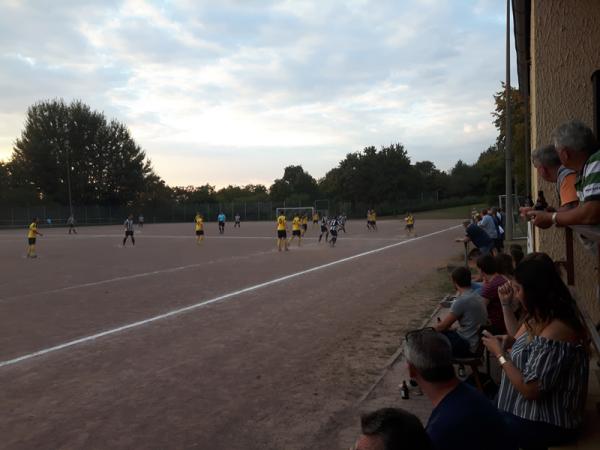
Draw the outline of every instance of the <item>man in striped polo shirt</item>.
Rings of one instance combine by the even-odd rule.
[[[528,216],[533,218],[533,224],[541,228],[548,228],[554,225],[600,225],[600,150],[592,130],[579,120],[572,120],[561,125],[554,130],[552,134],[554,145],[563,166],[578,173],[576,186],[579,206],[570,210],[553,212],[537,211],[528,211]]]

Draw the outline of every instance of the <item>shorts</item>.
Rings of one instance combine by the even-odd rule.
[[[303,224],[302,227],[302,228],[305,232],[307,229],[307,224]]]
[[[318,220],[313,220],[313,224],[318,224]]]
[[[366,222],[370,225],[375,225],[375,221],[368,221]]]
[[[277,235],[278,239],[285,239],[287,237],[287,233],[286,230],[277,230]]]
[[[336,231],[338,230],[331,230],[330,233],[333,237],[337,237],[338,232]]]
[[[204,235],[204,231],[202,230],[196,230],[196,236],[199,236]]]
[[[321,226],[321,231],[322,233],[326,233],[328,230],[326,226]]]
[[[134,231],[126,231],[125,234],[125,236],[132,236],[134,235]]]
[[[28,238],[28,244],[31,245],[35,245],[36,241],[36,238]]]
[[[292,233],[293,236],[301,236],[301,231],[299,230],[293,230]]]
[[[218,225],[219,227],[223,227],[225,226],[225,222],[219,222]]]
[[[414,227],[414,225],[412,224],[407,224],[406,227],[407,230],[412,230]]]

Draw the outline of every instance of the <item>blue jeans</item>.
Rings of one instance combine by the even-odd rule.
[[[559,446],[573,441],[577,436],[579,430],[573,430],[560,427],[543,422],[532,421],[524,419],[507,412],[500,411],[501,414],[521,449],[526,450],[546,450],[551,446]]]

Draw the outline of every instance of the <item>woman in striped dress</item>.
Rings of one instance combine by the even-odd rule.
[[[573,439],[581,425],[587,391],[589,367],[589,357],[587,347],[587,335],[578,315],[574,301],[551,261],[539,258],[524,261],[515,269],[515,279],[498,289],[509,336],[485,336],[482,340],[490,352],[498,358],[502,368],[502,379],[498,399],[498,405],[522,449],[543,449],[565,443]],[[524,313],[522,323],[517,322],[512,309],[512,299],[521,302]],[[514,336],[509,335],[515,330]]]

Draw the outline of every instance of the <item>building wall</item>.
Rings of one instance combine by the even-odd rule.
[[[600,67],[600,0],[532,0],[531,23],[531,54],[532,58],[531,79],[531,136],[532,148],[549,143],[552,130],[562,122],[572,119],[580,119],[592,127],[593,115],[593,96],[591,74]],[[594,320],[600,320],[600,306],[597,293],[598,279],[595,271],[598,266],[597,258],[583,248],[575,238],[575,277],[578,296],[584,300]],[[565,259],[564,231],[554,228],[546,231],[537,229],[535,237],[535,249],[549,253],[555,259]],[[549,202],[556,205],[557,201],[553,186],[538,178],[534,168],[532,174],[532,190],[543,190]]]

